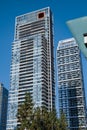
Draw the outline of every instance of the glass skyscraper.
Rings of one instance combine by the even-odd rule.
[[[78,45],[73,37],[69,39],[59,41],[57,49],[57,60],[58,76],[58,80],[59,98],[59,107],[60,113],[63,112],[65,113],[68,125],[69,130],[79,130],[79,128],[82,128],[82,130],[85,130],[86,126],[86,108],[85,99],[84,88],[82,72],[81,63],[80,51],[79,50]]]
[[[6,130],[6,125],[7,115],[7,111],[8,97],[8,91],[1,82],[0,84],[0,130]]]
[[[51,11],[49,7],[42,9],[29,13],[16,17],[15,26],[15,30],[14,41],[12,47],[12,55],[11,74],[11,84],[9,92],[8,112],[7,121],[7,130],[15,130],[18,123],[17,120],[16,116],[18,108],[18,105],[24,101],[25,94],[26,92],[30,92],[33,100],[34,106],[35,107],[42,107],[42,106],[46,107],[49,111],[53,108],[55,107],[55,92],[54,73],[54,65],[53,38],[53,28],[52,15]]]

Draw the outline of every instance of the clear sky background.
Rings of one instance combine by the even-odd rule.
[[[2,82],[3,83],[5,87],[9,89],[10,83],[10,73],[11,55],[11,48],[14,37],[15,18],[15,17],[22,14],[23,14],[40,9],[46,7],[50,7],[53,13],[54,21],[54,37],[55,55],[58,42],[60,40],[66,39],[72,37],[72,35],[69,30],[66,24],[66,21],[72,19],[74,19],[80,17],[87,16],[87,0],[0,0],[0,82]],[[82,54],[83,72],[85,88],[85,92],[87,96],[87,62],[84,56]],[[57,83],[56,86],[57,88]]]

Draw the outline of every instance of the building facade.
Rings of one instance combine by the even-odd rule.
[[[8,90],[4,87],[2,83],[0,83],[0,130],[6,130],[6,126],[7,116],[7,111],[8,97]]]
[[[76,41],[77,41],[78,45],[85,57],[87,60],[87,27],[86,29],[87,23],[87,16],[83,16],[85,17],[82,17],[74,19],[67,21],[67,26],[68,24],[69,29],[71,32]]]
[[[77,44],[74,38],[72,38],[68,39],[59,41],[57,49],[57,58],[58,76],[58,80],[59,98],[59,107],[60,113],[63,112],[65,113],[67,120],[69,130],[79,130],[79,128],[82,128],[82,130],[85,130],[86,126],[86,106],[85,99],[84,86],[82,73],[81,62],[80,52]]]
[[[7,126],[7,130],[15,130],[18,123],[17,120],[16,116],[18,108],[18,105],[24,101],[25,94],[26,92],[30,92],[33,100],[34,106],[35,107],[41,107],[43,106],[50,110],[54,107],[55,107],[55,92],[54,73],[54,65],[53,38],[53,30],[52,15],[51,11],[49,7],[29,13],[17,17],[16,16],[14,41],[12,47],[12,55],[11,74],[11,84],[9,92],[9,96],[8,113]]]

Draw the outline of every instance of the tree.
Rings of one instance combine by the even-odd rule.
[[[59,119],[57,117],[56,110],[55,110],[48,112],[47,109],[44,108],[40,109],[41,108],[36,108],[36,110],[34,112],[34,119],[32,123],[32,129],[30,130],[61,130],[59,126]]]
[[[34,111],[34,115],[33,113],[34,116],[31,127],[31,130],[48,130],[47,127],[48,121],[47,123],[48,117],[48,113],[46,109],[44,108],[36,108]]]
[[[43,130],[41,119],[41,115],[42,117],[40,108],[36,108],[34,111],[33,116],[34,114],[33,119],[31,127],[31,130]]]
[[[57,118],[56,110],[53,110],[49,112],[46,108],[43,107],[39,108],[35,108],[34,110],[34,107],[31,96],[28,92],[25,97],[25,101],[23,103],[19,105],[17,116],[18,120],[20,123],[19,128],[18,126],[17,130],[26,130],[24,129],[29,130],[67,130],[67,125],[65,117],[66,116],[62,113],[60,117],[61,118]]]
[[[48,112],[47,125],[46,123],[47,127],[47,130],[57,130],[58,126],[57,121],[58,123],[57,113],[56,115],[56,110],[51,110],[53,111]]]
[[[62,112],[59,119],[59,126],[60,130],[67,130],[67,123],[66,118],[64,113]]]
[[[26,93],[25,97],[25,101],[23,103],[19,105],[17,116],[18,120],[20,123],[19,128],[18,126],[18,130],[22,130],[27,129],[28,130],[32,123],[33,113],[33,104],[32,99],[30,93]]]

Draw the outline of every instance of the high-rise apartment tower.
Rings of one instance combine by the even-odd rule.
[[[85,130],[86,126],[86,109],[85,98],[84,89],[83,78],[82,74],[81,61],[80,52],[77,44],[74,38],[72,38],[68,39],[59,41],[57,49],[57,58],[58,76],[58,80],[59,98],[59,107],[60,113],[63,112],[65,113],[67,119],[68,125],[69,130],[80,130],[78,129],[82,128],[82,130]]]
[[[7,116],[7,111],[8,97],[8,91],[1,82],[0,84],[0,130],[6,130],[6,126]]]
[[[14,41],[12,47],[12,55],[11,74],[11,84],[9,92],[9,96],[8,113],[7,126],[7,130],[15,130],[15,129],[17,125],[17,120],[16,116],[18,108],[19,103],[23,103],[25,95],[26,92],[30,92],[33,100],[34,106],[35,107],[39,107],[43,106],[47,108],[50,111],[55,105],[55,93],[54,74],[54,65],[53,38],[53,30],[52,15],[51,11],[49,7],[29,13],[16,17],[15,26],[15,30]]]

